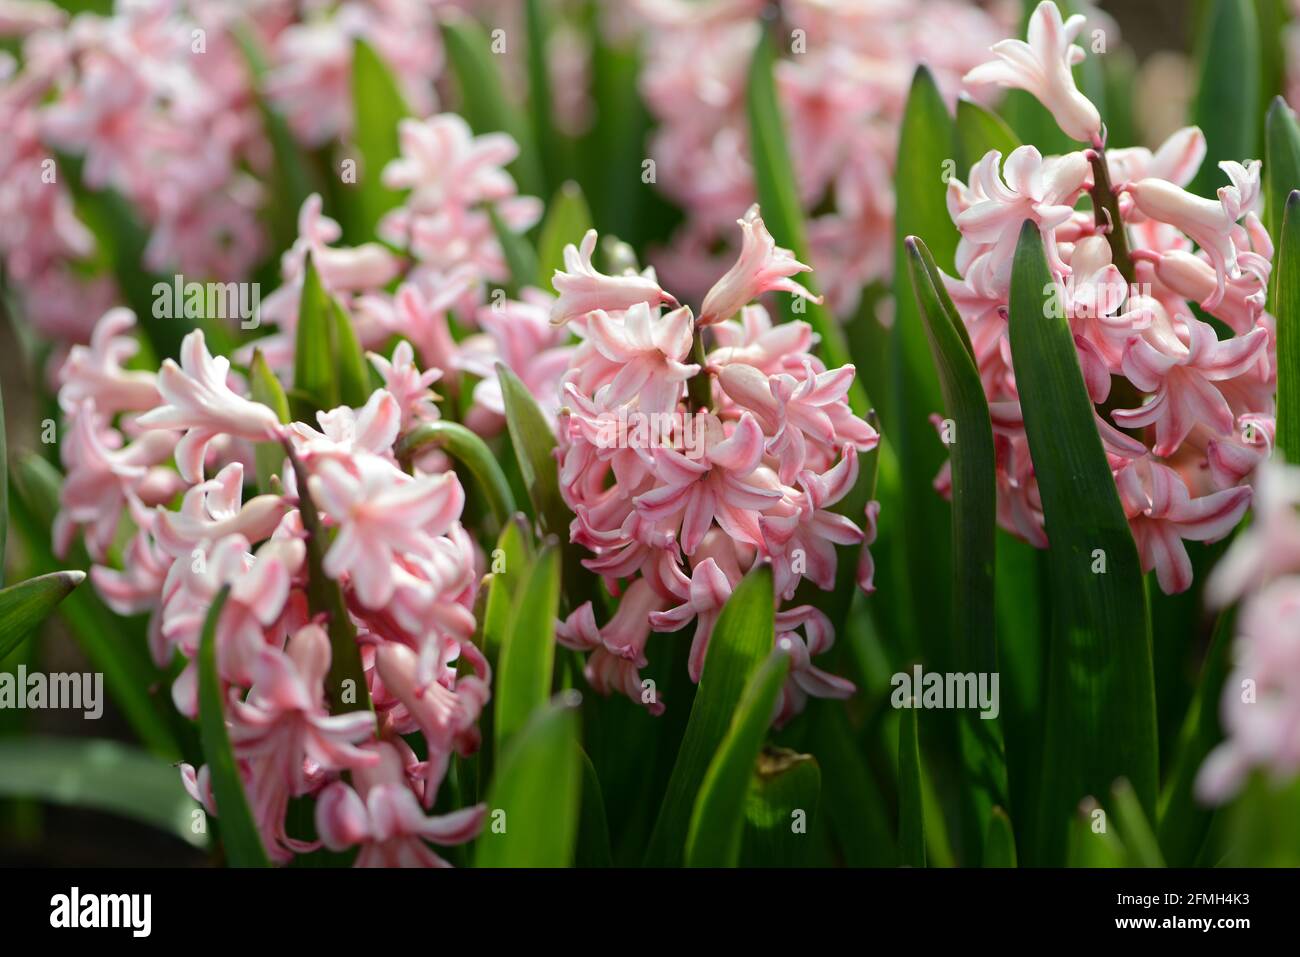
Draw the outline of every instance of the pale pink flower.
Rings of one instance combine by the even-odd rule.
[[[253,441],[277,441],[283,432],[274,412],[266,406],[248,400],[234,392],[228,384],[230,362],[223,356],[214,357],[207,351],[202,330],[194,330],[182,342],[180,367],[170,358],[164,359],[157,385],[165,403],[136,419],[140,427],[148,429],[187,430],[176,449],[176,461],[181,474],[188,482],[202,481],[205,454],[209,442],[220,434]]]
[[[1062,22],[1061,14],[1053,0],[1042,0],[1029,19],[1027,42],[1013,39],[1001,40],[990,49],[998,58],[966,73],[963,81],[969,84],[995,84],[1027,91],[1047,108],[1063,131],[1074,140],[1099,145],[1102,126],[1100,115],[1091,101],[1078,90],[1071,69],[1086,58],[1084,50],[1073,42],[1087,22],[1087,17],[1077,14]]]
[[[396,587],[393,568],[395,551],[431,556],[429,538],[444,533],[460,514],[465,497],[455,473],[416,477],[407,475],[377,455],[356,452],[348,464],[329,458],[322,460],[307,483],[313,499],[339,530],[324,559],[325,574],[337,579],[346,575],[363,606],[379,610],[387,604]]]
[[[596,394],[597,403],[620,406],[635,398],[642,413],[665,412],[675,408],[688,379],[700,371],[698,364],[684,362],[691,354],[694,325],[689,307],[679,307],[662,316],[644,303],[637,303],[617,317],[600,308],[589,315],[586,332],[587,340],[604,358],[618,367],[617,375]]]
[[[162,402],[154,374],[146,371],[125,369],[123,364],[138,352],[139,344],[129,333],[137,320],[129,309],[118,307],[108,311],[96,322],[89,346],[73,345],[59,373],[59,401],[62,408],[70,412],[84,400],[91,399],[100,414],[111,415],[121,411],[141,411],[153,408]]]
[[[643,704],[652,715],[662,714],[665,706],[657,691],[643,683],[639,671],[648,664],[644,651],[656,612],[661,611],[666,603],[654,590],[646,579],[637,579],[621,598],[617,611],[604,627],[597,629],[591,603],[585,602],[564,621],[557,624],[557,639],[563,646],[579,651],[591,651],[585,669],[586,678],[594,690],[604,696],[620,690],[632,701]]]
[[[785,291],[817,303],[823,302],[822,297],[814,295],[790,277],[798,273],[809,271],[811,267],[797,261],[792,251],[778,246],[766,228],[755,203],[738,222],[742,232],[742,248],[736,263],[709,291],[704,300],[698,323],[701,327],[729,319],[744,306],[765,292],[775,290]]]
[[[564,250],[565,269],[555,271],[553,282],[558,297],[552,306],[551,321],[558,324],[582,318],[599,309],[608,313],[626,310],[638,304],[654,307],[665,304],[676,310],[678,303],[672,296],[662,290],[652,275],[630,275],[608,276],[597,271],[591,261],[597,239],[596,230],[588,230],[579,246],[567,245]]]
[[[444,815],[426,817],[407,780],[401,757],[394,745],[379,741],[367,747],[380,757],[375,767],[359,769],[353,773],[354,788],[342,782],[335,782],[320,793],[316,807],[316,827],[326,847],[338,851],[359,845],[362,849],[355,862],[355,867],[447,867],[447,862],[432,850],[428,844],[459,845],[473,839],[481,829],[489,809],[483,803]],[[426,804],[432,804],[432,798],[426,794]]]
[[[1254,520],[1237,535],[1231,547],[1213,571],[1206,584],[1206,600],[1211,607],[1222,608],[1246,594],[1255,586],[1267,583],[1280,576],[1300,572],[1300,515],[1296,512],[1300,503],[1300,469],[1275,459],[1265,460],[1257,473],[1254,486]]]

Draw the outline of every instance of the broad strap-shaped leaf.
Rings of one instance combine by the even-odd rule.
[[[351,95],[355,117],[353,140],[360,155],[355,185],[340,194],[348,199],[349,217],[355,236],[350,239],[358,243],[372,239],[383,215],[401,203],[401,193],[384,186],[381,175],[385,166],[400,155],[399,123],[411,115],[400,88],[386,63],[366,40],[359,38],[354,42],[351,77]]]
[[[1258,25],[1252,0],[1208,0],[1200,20],[1197,42],[1197,88],[1191,109],[1193,122],[1205,133],[1206,155],[1189,189],[1198,195],[1214,198],[1223,177],[1218,165],[1223,160],[1241,162],[1258,154],[1260,114],[1261,110]]]
[[[580,747],[579,754],[582,777],[582,791],[578,833],[575,851],[575,866],[580,867],[611,867],[612,863],[609,830],[601,784],[591,760]]]
[[[286,424],[291,421],[288,399],[280,382],[271,369],[260,349],[255,349],[249,371],[250,398],[272,409],[281,423]],[[285,459],[284,449],[278,441],[257,442],[254,447],[255,465],[259,491],[270,494],[273,490],[272,477],[280,475]]]
[[[573,863],[578,830],[582,790],[581,754],[578,743],[578,708],[581,696],[570,690],[536,712],[505,749],[492,782],[488,800],[489,819],[476,844],[475,864],[479,867],[566,867]]]
[[[494,207],[488,206],[488,213],[492,223],[493,229],[506,261],[510,279],[506,282],[506,290],[512,296],[518,296],[521,290],[533,284],[537,273],[537,255],[527,237],[511,230]],[[542,288],[550,290],[549,280]]]
[[[4,659],[17,646],[42,622],[48,617],[65,597],[85,579],[85,573],[76,569],[50,573],[16,583],[0,590],[0,660]]]
[[[294,377],[294,393],[309,398],[310,404],[299,401],[300,408],[294,410],[296,419],[314,421],[313,412],[331,410],[340,403],[339,380],[334,364],[334,356],[330,297],[323,286],[313,259],[309,253],[305,263],[302,289],[300,295],[296,335]]]
[[[735,589],[720,614],[708,646],[700,684],[647,851],[646,863],[653,866],[680,866],[694,804],[713,757],[726,736],[748,681],[772,650],[774,642],[774,598],[771,568],[764,565],[751,570]]]
[[[124,620],[106,607],[92,588],[77,588],[58,605],[57,614],[63,620],[96,671],[103,672],[107,691],[122,711],[137,738],[154,753],[169,760],[178,760],[182,752],[170,717],[176,713],[161,675],[147,654],[144,628]],[[61,477],[48,461],[31,453],[15,463],[12,474],[13,494],[10,505],[16,528],[20,528],[32,570],[42,574],[58,571],[63,563],[51,551],[49,530],[59,506]],[[72,561],[78,564],[90,562],[79,545]]]
[[[62,806],[94,809],[146,824],[201,849],[207,845],[206,831],[196,832],[192,825],[195,805],[184,790],[176,768],[163,759],[132,746],[109,740],[28,735],[0,739],[0,797],[38,800]]]
[[[744,821],[745,797],[783,685],[789,672],[789,653],[778,646],[749,679],[724,738],[710,762],[694,804],[686,842],[685,859],[687,866],[730,867],[739,863]]]
[[[899,716],[899,767],[898,771],[899,791],[899,838],[902,861],[905,866],[924,867],[926,862],[926,840],[922,772],[918,730],[918,712],[919,702],[914,700]]]
[[[0,389],[0,588],[4,585],[6,549],[9,517],[7,447],[3,394]]]
[[[476,134],[503,132],[510,134],[519,146],[519,155],[509,168],[522,194],[537,196],[545,196],[543,176],[531,130],[519,109],[506,96],[492,49],[493,42],[516,42],[503,30],[499,38],[491,39],[476,22],[469,18],[457,16],[443,22],[443,36],[450,68],[456,79],[461,100],[459,110]]]
[[[895,230],[894,322],[890,336],[892,384],[890,407],[895,421],[885,421],[885,430],[897,453],[903,495],[897,505],[900,515],[889,521],[901,521],[907,533],[902,541],[907,575],[900,578],[901,598],[909,598],[926,665],[941,672],[955,669],[949,650],[951,611],[948,602],[934,601],[928,591],[938,583],[952,581],[952,557],[948,549],[932,547],[934,542],[949,538],[949,505],[930,491],[947,453],[929,418],[944,405],[938,378],[907,270],[902,266],[910,259],[904,242],[909,235],[923,238],[939,267],[951,271],[958,236],[947,210],[942,172],[957,154],[955,126],[930,71],[921,66],[914,75],[901,126],[895,180],[897,199]]]
[[[200,733],[205,761],[209,769],[213,794],[219,816],[222,842],[230,865],[237,867],[269,867],[265,849],[248,804],[242,779],[233,752],[224,714],[225,701],[216,659],[216,630],[220,615],[229,594],[228,586],[220,591],[210,607],[204,624],[199,651],[198,697]]]
[[[812,722],[808,750],[817,755],[822,772],[822,806],[828,831],[842,854],[846,865],[852,867],[878,867],[897,866],[899,860],[893,813],[875,779],[841,704],[833,700],[809,701],[810,718]]]
[[[966,329],[945,289],[937,267],[924,243],[912,236],[905,243],[913,286],[920,311],[920,319],[934,359],[944,406],[952,418],[949,448],[952,482],[952,551],[954,565],[953,592],[955,662],[961,670],[997,671],[994,629],[994,557],[996,518],[996,485],[993,437],[989,410]]]
[[[1220,614],[1203,664],[1199,683],[1185,716],[1175,753],[1167,771],[1164,787],[1161,793],[1157,827],[1160,846],[1172,866],[1193,866],[1210,830],[1214,810],[1206,807],[1195,797],[1195,780],[1201,766],[1211,751],[1224,738],[1219,718],[1220,695],[1229,670],[1235,613],[1230,609]]]
[[[531,536],[523,515],[518,515],[504,526],[491,557],[490,572],[486,584],[487,598],[481,623],[483,652],[495,666],[501,649],[505,644],[514,597],[518,592],[533,560],[533,548]]]
[[[1128,854],[1129,866],[1150,868],[1166,866],[1150,823],[1127,779],[1119,778],[1113,786],[1111,793],[1111,804],[1113,815]]]
[[[1281,232],[1287,200],[1292,191],[1300,188],[1300,129],[1294,112],[1280,95],[1272,103],[1267,113],[1265,130],[1266,154],[1263,173],[1265,192],[1264,222],[1276,246],[1281,240]]]
[[[562,170],[567,166],[563,139],[555,125],[553,114],[554,102],[550,73],[551,58],[547,46],[551,33],[549,8],[553,5],[545,0],[524,0],[524,13],[528,47],[527,57],[528,105],[533,141],[537,146],[544,191],[548,194],[559,180]]]
[[[504,529],[516,510],[514,498],[508,482],[492,452],[478,435],[459,423],[443,420],[437,420],[420,424],[404,435],[398,443],[396,451],[399,460],[408,461],[422,449],[441,448],[467,469],[473,479],[475,490],[483,494],[500,528]]]
[[[960,160],[955,174],[962,179],[968,176],[971,168],[976,164],[991,150],[997,150],[1002,154],[1003,160],[1022,144],[1014,132],[999,115],[964,97],[957,102],[955,126]]]
[[[567,536],[572,514],[559,494],[558,470],[555,458],[555,439],[551,429],[532,395],[515,374],[501,362],[496,367],[502,391],[508,430],[528,493],[532,516],[539,520],[546,533]]]
[[[579,245],[587,231],[593,228],[592,216],[580,187],[572,181],[567,181],[557,190],[542,225],[538,246],[538,268],[535,286],[551,292],[553,277],[556,271],[564,268],[563,248],[568,244]]]
[[[765,28],[755,48],[746,86],[746,102],[755,186],[765,224],[778,245],[791,249],[800,262],[810,263],[803,215],[775,85],[775,49],[769,33]],[[806,320],[819,335],[821,355],[830,368],[851,364],[851,357],[842,329],[826,309],[816,303],[804,301],[796,310],[790,295],[780,294],[778,299],[783,317]],[[865,415],[871,406],[865,387],[856,379],[848,397],[850,405],[858,415]],[[806,287],[815,292],[816,281],[807,275],[800,278]]]
[[[815,757],[781,748],[767,747],[759,756],[744,803],[744,830],[740,861],[742,867],[792,867],[809,866],[817,862],[815,855],[822,846],[819,828],[822,773]]]
[[[370,368],[366,361],[350,317],[337,299],[330,297],[329,305],[330,331],[330,343],[335,371],[338,381],[340,403],[353,408],[362,408],[372,393],[370,385]]]
[[[1274,276],[1277,359],[1277,412],[1276,445],[1289,461],[1300,461],[1300,190],[1293,190],[1287,197]]]
[[[1073,868],[1114,868],[1126,866],[1127,852],[1104,811],[1093,798],[1089,797],[1081,801],[1070,820],[1066,864]]]
[[[1155,813],[1157,750],[1151,641],[1146,596],[1136,549],[1099,436],[1068,323],[1059,305],[1036,223],[1023,224],[1013,268],[1009,326],[1013,364],[1050,543],[1048,555],[1052,613],[1042,764],[1043,782],[1035,840],[1024,856],[1030,864],[1058,863],[1063,859],[1068,818],[1083,796],[1108,793],[1117,777],[1128,777],[1147,816]]]
[[[1011,868],[1016,866],[1016,856],[1015,839],[1010,818],[1001,807],[994,807],[990,815],[988,829],[984,842],[982,866],[988,868]]]
[[[509,740],[548,699],[551,692],[555,653],[555,626],[559,611],[560,589],[560,557],[558,545],[552,542],[542,548],[524,576],[514,599],[504,643],[500,651],[495,692],[495,741],[498,754]]]

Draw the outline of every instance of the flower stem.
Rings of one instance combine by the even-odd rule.
[[[712,403],[711,377],[706,368],[706,356],[703,341],[703,330],[696,327],[692,349],[692,362],[699,365],[699,370],[688,382],[688,403],[692,411],[703,411],[708,409]]]
[[[1135,282],[1135,272],[1128,245],[1126,232],[1120,214],[1117,198],[1111,185],[1108,168],[1103,150],[1089,149],[1088,155],[1094,176],[1094,183],[1090,193],[1093,203],[1096,225],[1106,234],[1112,253],[1112,261],[1130,286]]]

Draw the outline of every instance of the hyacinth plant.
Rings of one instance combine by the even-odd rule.
[[[1247,0],[1206,3],[1190,122],[1150,149],[1136,144],[1131,57],[1105,15],[1043,2],[1014,17],[978,3],[527,3],[237,4],[147,0],[72,18],[51,4],[0,5],[0,31],[13,38],[0,70],[0,238],[5,319],[24,348],[34,429],[0,481],[0,542],[24,580],[0,590],[0,678],[42,670],[45,648],[70,635],[137,742],[35,734],[1,708],[0,797],[79,803],[146,821],[232,866],[1130,865],[1300,862],[1300,850],[1271,827],[1300,810],[1296,609],[1300,439],[1300,193],[1300,127],[1282,99],[1281,37]],[[30,805],[7,801],[5,825],[32,838]]]

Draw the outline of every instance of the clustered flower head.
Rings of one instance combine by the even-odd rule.
[[[6,52],[0,58],[0,252],[6,271],[21,291],[26,314],[44,335],[59,342],[86,342],[93,320],[118,299],[113,281],[96,258],[97,238],[79,216],[73,187],[116,193],[148,237],[141,264],[160,274],[180,273],[198,280],[244,281],[269,250],[260,213],[271,198],[266,182],[274,161],[246,44],[267,60],[268,73],[261,85],[304,146],[315,147],[347,135],[351,128],[351,64],[355,40],[370,42],[393,70],[413,110],[424,116],[435,108],[432,82],[442,68],[434,8],[420,0],[385,0],[381,3],[344,2],[335,8],[277,0],[245,4],[221,0],[122,0],[111,15],[80,14],[71,19],[52,4],[17,4],[31,10],[0,29],[22,37],[21,66]],[[67,164],[68,158],[80,163],[80,176]]]
[[[793,0],[781,3],[781,52],[776,79],[800,198],[809,217],[810,259],[836,315],[852,313],[863,288],[892,274],[894,197],[892,187],[898,132],[915,64],[925,62],[951,100],[963,74],[979,62],[979,53],[1009,27],[974,4],[945,0],[879,0],[833,4],[820,0]],[[634,6],[646,29],[646,63],[640,80],[642,94],[659,123],[649,145],[657,185],[687,212],[686,224],[654,261],[673,286],[697,303],[725,268],[734,240],[732,224],[755,199],[753,171],[747,155],[748,127],[745,99],[749,66],[762,30],[765,0],[708,0],[702,4],[640,0]]]
[[[1207,803],[1220,804],[1237,795],[1250,771],[1264,770],[1281,782],[1300,776],[1300,513],[1300,469],[1284,463],[1279,454],[1262,464],[1257,474],[1253,522],[1239,534],[1208,580],[1206,592],[1209,603],[1218,609],[1238,601],[1231,667],[1223,686],[1219,713],[1225,738],[1204,761],[1196,781],[1196,794]]]
[[[771,289],[810,295],[788,277],[808,268],[773,242],[755,206],[739,222],[745,239],[738,263],[708,292],[700,319],[659,286],[652,269],[606,276],[592,264],[596,233],[565,250],[566,269],[556,272],[553,319],[567,323],[579,337],[560,382],[559,448],[561,494],[574,513],[570,539],[593,553],[584,562],[620,599],[616,613],[602,626],[590,601],[577,608],[560,624],[559,641],[571,649],[588,653],[585,676],[600,693],[621,692],[659,714],[665,702],[642,685],[649,634],[693,628],[688,670],[698,682],[713,629],[723,605],[745,573],[759,563],[770,563],[775,580],[777,639],[792,650],[792,670],[774,718],[780,724],[802,710],[807,696],[848,697],[854,685],[814,666],[810,658],[831,648],[834,632],[827,615],[812,604],[790,605],[802,580],[826,591],[835,587],[838,546],[863,545],[859,584],[872,589],[868,544],[874,536],[875,502],[866,509],[867,531],[834,508],[856,486],[860,455],[877,446],[877,431],[850,409],[847,396],[856,372],[852,366],[829,370],[812,352],[816,336],[802,320],[775,326],[756,298]]]
[[[157,375],[124,370],[119,362],[133,350],[131,313],[114,309],[97,324],[92,347],[75,347],[60,398],[72,426],[62,448],[68,475],[57,525],[61,548],[80,525],[93,561],[91,581],[118,614],[150,613],[150,650],[159,668],[185,662],[170,691],[178,711],[193,719],[199,711],[196,657],[208,612],[223,589],[228,592],[215,629],[216,658],[234,750],[257,824],[270,857],[282,862],[320,847],[363,847],[357,863],[442,863],[426,842],[459,843],[475,835],[485,809],[481,805],[442,819],[426,817],[453,754],[470,754],[478,745],[477,719],[489,696],[490,666],[472,643],[481,559],[459,520],[465,495],[454,472],[400,469],[393,452],[403,427],[402,405],[390,391],[377,389],[361,409],[342,407],[317,414],[319,429],[300,421],[283,426],[269,407],[253,401],[225,358],[210,355],[201,330],[186,336],[179,365],[168,358]],[[271,490],[245,498],[245,483],[254,443],[276,443],[289,459]],[[327,678],[340,633],[352,636],[365,688],[329,687]],[[310,598],[308,549],[321,549],[323,575],[342,590],[344,622]],[[287,833],[285,821],[290,799],[317,796],[317,838]],[[215,814],[206,769],[185,768],[187,787]],[[113,543],[124,517],[132,526],[119,564]],[[427,752],[418,760],[402,735],[421,733]],[[306,502],[319,525],[303,520]]]
[[[950,182],[947,205],[961,237],[948,290],[968,329],[993,420],[1001,525],[1042,548],[1048,544],[1020,406],[1008,336],[1011,265],[1022,223],[1032,221],[1041,234],[1090,398],[1098,406],[1097,425],[1143,564],[1167,594],[1183,591],[1192,583],[1192,567],[1183,540],[1212,542],[1227,535],[1246,511],[1252,494],[1246,480],[1270,450],[1274,431],[1275,352],[1274,319],[1264,310],[1274,248],[1258,217],[1261,163],[1254,161],[1220,163],[1226,181],[1211,200],[1185,190],[1204,158],[1205,142],[1199,128],[1180,129],[1156,152],[1140,148],[1105,150],[1099,114],[1074,86],[1070,68],[1084,53],[1070,42],[1084,23],[1078,16],[1063,23],[1055,4],[1044,1],[1031,16],[1028,43],[1008,40],[993,47],[999,60],[971,71],[966,80],[1028,89],[1049,109],[1067,134],[1091,145],[1063,156],[1044,157],[1030,144],[1005,157],[992,150],[973,167],[966,182]],[[1084,194],[1093,194],[1093,209],[1077,208]],[[935,484],[948,491],[947,467]]]

